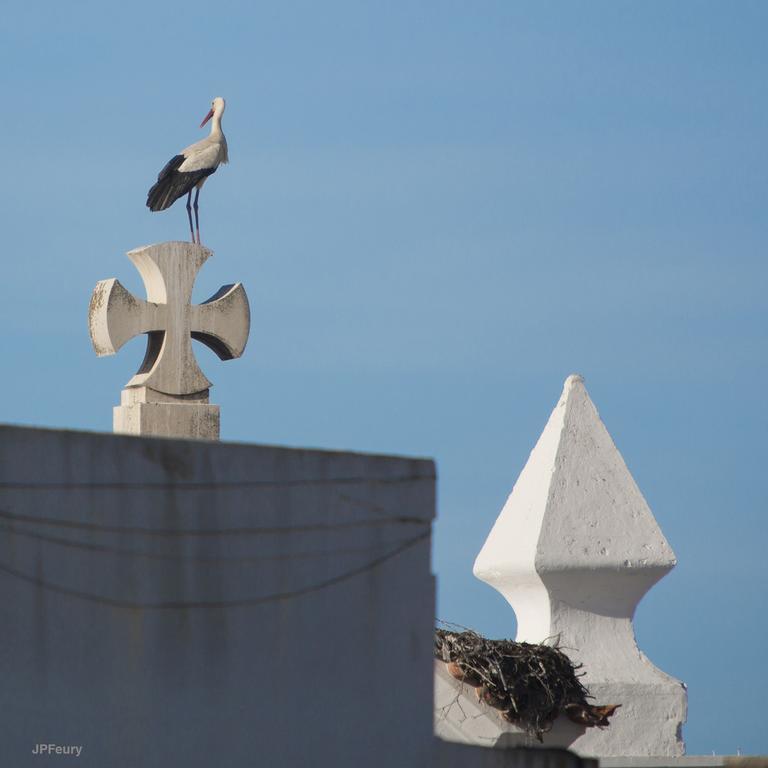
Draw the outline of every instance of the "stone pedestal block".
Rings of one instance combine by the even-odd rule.
[[[220,432],[220,411],[219,406],[208,403],[208,390],[188,396],[173,396],[158,392],[146,387],[128,387],[121,392],[121,405],[113,408],[113,431],[117,433],[137,435],[218,440]]]

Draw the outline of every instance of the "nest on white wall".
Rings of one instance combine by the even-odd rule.
[[[558,647],[505,640],[489,640],[472,631],[455,632],[435,629],[435,658],[446,663],[448,672],[456,679],[475,688],[479,699],[500,712],[504,719],[543,741],[543,734],[550,730],[556,718],[562,714],[575,723],[588,727],[605,727],[620,704],[604,705],[593,705],[586,702],[591,696],[576,674],[582,665],[575,665]]]

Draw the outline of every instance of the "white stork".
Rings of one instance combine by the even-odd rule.
[[[201,123],[201,128],[211,119],[211,129],[208,137],[191,145],[172,158],[160,172],[156,182],[149,191],[146,204],[152,212],[166,210],[180,197],[187,195],[187,207],[192,242],[200,243],[200,236],[198,212],[198,200],[200,191],[208,176],[214,173],[220,164],[228,162],[228,152],[226,139],[221,129],[221,119],[225,109],[225,100],[221,97],[216,97],[212,102],[211,109]],[[193,229],[191,210],[194,206],[197,240]],[[191,206],[192,189],[196,189],[193,207]]]

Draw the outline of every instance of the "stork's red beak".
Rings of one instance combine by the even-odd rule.
[[[200,129],[201,128],[212,118],[214,114],[214,111],[215,110],[211,109],[203,120],[200,125]]]

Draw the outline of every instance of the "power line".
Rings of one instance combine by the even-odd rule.
[[[381,478],[361,477],[313,478],[289,480],[248,480],[185,482],[180,483],[163,481],[81,481],[59,482],[21,481],[0,481],[0,490],[58,491],[81,490],[131,490],[154,491],[220,491],[248,488],[271,488],[334,485],[393,485],[436,480],[436,475],[418,475],[414,474]]]
[[[98,544],[43,534],[16,528],[10,525],[0,524],[0,531],[5,531],[14,535],[55,545],[97,553],[155,560],[183,561],[218,564],[239,564],[256,563],[285,560],[297,560],[353,554],[370,553],[385,546],[405,541],[401,539],[392,542],[382,542],[365,547],[352,547],[323,550],[305,551],[268,555],[235,557],[201,556],[181,554],[145,552],[137,550]]]
[[[310,532],[332,531],[390,525],[430,525],[431,521],[419,517],[403,515],[369,520],[361,520],[336,523],[313,523],[301,525],[282,526],[238,527],[218,529],[207,529],[185,530],[139,526],[115,526],[93,523],[58,519],[49,517],[15,513],[4,509],[0,509],[0,519],[24,523],[30,523],[55,527],[108,533],[131,534],[162,537],[202,537],[258,535],[275,535]]]
[[[0,562],[0,571],[26,582],[54,593],[116,608],[152,610],[181,610],[185,609],[250,607],[268,603],[293,599],[321,591],[373,570],[416,544],[429,538],[431,531],[426,531],[404,542],[389,552],[363,565],[304,588],[253,598],[219,601],[186,601],[136,602],[107,597],[93,593],[72,589],[55,584],[44,579],[25,574]]]

